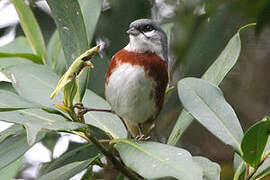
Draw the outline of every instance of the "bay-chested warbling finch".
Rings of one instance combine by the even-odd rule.
[[[149,19],[140,19],[131,23],[127,33],[129,36],[129,42],[127,46],[120,50],[113,56],[108,68],[105,79],[105,93],[106,99],[111,106],[113,112],[114,112],[123,119],[129,131],[133,137],[147,135],[155,120],[160,112],[163,105],[165,92],[168,82],[168,70],[167,66],[168,62],[168,52],[167,37],[165,33],[157,23]]]

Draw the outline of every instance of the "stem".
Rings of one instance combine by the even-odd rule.
[[[242,173],[242,171],[241,171],[244,164],[243,162],[242,162],[237,169],[234,175],[234,176],[233,180],[239,180],[240,177]]]
[[[134,172],[129,169],[125,166],[118,160],[115,157],[112,153],[113,152],[108,151],[101,143],[99,143],[97,139],[92,136],[91,135],[89,132],[84,132],[86,138],[87,136],[87,141],[94,144],[109,160],[113,163],[116,168],[117,169],[127,177],[132,180],[142,180],[142,178]]]
[[[259,164],[254,170],[252,173],[250,173],[249,177],[251,177],[255,174],[258,169],[269,156],[270,155],[270,151],[268,151],[268,153],[267,151]]]
[[[249,166],[246,162],[246,168],[244,180],[248,180],[249,176]]]

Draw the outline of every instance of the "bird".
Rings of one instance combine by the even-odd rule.
[[[129,43],[122,49],[115,53],[110,62],[105,77],[105,98],[112,108],[111,111],[118,115],[124,122],[132,137],[138,139],[149,136],[147,135],[153,127],[156,119],[162,108],[164,102],[164,98],[169,79],[168,70],[168,40],[166,34],[158,23],[150,19],[138,19],[131,23],[127,32],[129,39]]]

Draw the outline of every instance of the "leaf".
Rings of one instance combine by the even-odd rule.
[[[98,0],[80,0],[77,2],[79,2],[83,17],[86,30],[88,39],[88,43],[91,44],[94,34],[96,27],[101,11],[102,5],[102,1]]]
[[[226,46],[219,56],[215,61],[208,69],[204,74],[201,78],[207,80],[217,85],[219,85],[229,71],[230,71],[237,61],[240,53],[241,47],[241,43],[239,33],[236,33],[231,39]],[[183,133],[189,126],[193,120],[194,118],[184,109],[183,109],[176,123],[172,132],[169,137],[168,144],[175,145],[178,141]]]
[[[0,52],[8,53],[13,54],[20,53],[33,54],[33,52],[29,43],[25,36],[17,36],[15,40],[8,44],[4,46],[0,47]]]
[[[31,64],[23,64],[21,65],[13,66],[9,68],[8,69],[9,73],[14,75],[13,76],[15,81],[13,84],[16,90],[20,96],[27,100],[43,106],[54,108],[53,104],[61,104],[61,103],[63,99],[63,93],[61,92],[59,96],[58,96],[52,100],[49,98],[50,94],[53,90],[56,85],[59,78],[59,77],[52,69],[48,67],[43,65]]]
[[[99,45],[98,45],[86,51],[77,58],[76,59],[71,65],[67,71],[61,78],[58,83],[55,89],[51,95],[50,98],[52,98],[66,85],[74,79],[79,77],[82,73],[83,69],[88,66],[89,67],[93,67],[93,65],[90,60],[95,55],[93,54],[97,53],[100,47]]]
[[[203,170],[203,180],[220,180],[220,173],[221,169],[219,165],[216,163],[212,162],[206,158],[198,156],[194,156],[193,159],[193,161],[199,165]]]
[[[209,68],[204,74],[201,78],[209,81],[216,85],[219,85],[221,82],[236,63],[240,53],[241,49],[241,45],[240,34],[238,33],[236,33],[230,40],[225,48],[216,60]]]
[[[13,66],[19,65],[22,64],[31,64],[32,62],[28,60],[21,58],[1,58],[0,61],[0,71],[6,75],[7,76],[8,76],[7,69],[12,67]],[[9,73],[9,77],[10,79],[10,75]]]
[[[68,164],[79,161],[83,161],[83,160],[92,158],[98,155],[99,152],[98,152],[92,144],[83,144],[80,146],[70,151],[66,152],[56,159],[51,162],[50,163],[47,167],[44,172],[44,174],[48,173],[56,169]]]
[[[70,66],[75,59],[81,54],[88,49],[88,40],[84,22],[80,7],[78,1],[76,0],[57,1],[53,0],[47,0],[47,2],[51,9],[52,15],[55,21],[57,27],[64,52],[66,60],[67,60],[67,65]]]
[[[243,157],[242,155],[243,160],[253,167],[257,167],[260,164],[264,150],[266,146],[270,130],[270,118],[266,116],[263,120],[258,122],[249,128],[244,135],[241,145],[241,146],[243,153]]]
[[[25,131],[17,131],[16,134],[5,139],[4,141],[0,142],[0,168],[6,167],[8,165],[19,158],[20,157],[31,147],[27,142],[27,139]]]
[[[18,37],[15,40],[8,44],[2,47],[0,47],[0,58],[8,58],[15,57],[24,58],[32,61],[36,63],[41,63],[42,61],[40,57],[34,54],[29,45],[26,38],[22,36]]]
[[[243,161],[241,156],[236,153],[234,153],[233,165],[235,174],[239,173],[237,174],[240,176],[245,170],[245,165]]]
[[[222,141],[226,144],[230,145],[234,148],[237,153],[241,154],[240,142],[243,136],[243,132],[241,126],[235,113],[231,106],[226,102],[220,89],[213,84],[205,80],[200,79],[196,78],[186,78],[178,81],[178,91],[179,97],[183,105],[193,117],[194,117],[205,127],[212,133]]]
[[[20,125],[12,125],[12,126],[8,128],[1,132],[0,133],[0,142],[4,141],[5,139],[20,132],[24,132],[25,131],[23,127]]]
[[[47,49],[46,53],[47,57],[47,64],[53,69],[57,71],[55,72],[63,71],[65,67],[66,63],[67,65],[65,58],[61,56],[63,52],[62,46],[60,41],[59,34],[57,30],[55,30],[49,41],[48,46],[47,44]]]
[[[169,177],[173,177],[178,179],[189,180],[198,180],[202,179],[202,170],[200,166],[193,162],[192,157],[186,150],[163,144],[154,142],[138,142],[130,140],[124,139],[120,139],[112,141],[117,144],[113,145],[119,153],[122,160],[124,164],[136,172],[140,175],[148,179],[152,179]]]
[[[0,179],[7,180],[12,180],[14,176],[16,176],[17,173],[21,167],[23,163],[23,158],[20,158],[18,159],[7,166],[1,169],[0,170]]]
[[[84,115],[85,119],[85,122],[90,125],[94,126],[104,131],[109,135],[114,138],[118,139],[119,138],[127,138],[127,131],[121,119],[116,115],[111,113],[103,112],[97,112],[91,111]],[[93,92],[87,89],[84,97],[83,102],[84,106],[87,107],[99,109],[111,109],[111,108],[107,102],[102,98],[98,96]]]
[[[57,169],[38,178],[36,179],[39,180],[48,180],[48,179],[52,180],[56,180],[60,179],[63,180],[67,180],[75,175],[85,169],[93,163],[98,157],[97,155],[96,157],[83,161],[75,162],[68,164]]]
[[[41,63],[46,64],[45,49],[45,43],[39,26],[29,6],[26,5],[23,0],[11,0],[11,1],[15,7],[17,12],[20,19],[20,23],[25,34],[34,52],[38,54],[41,57],[42,61]]]
[[[78,123],[71,122],[66,120],[66,119],[61,116],[45,112],[45,111],[38,109],[25,109],[23,110],[12,111],[8,111],[0,112],[1,121],[2,120],[8,122],[16,123],[18,124],[22,124],[25,126],[27,133],[27,137],[29,145],[32,145],[35,141],[36,143],[37,136],[41,130],[72,130],[84,127],[88,127],[86,125]],[[15,94],[6,92],[7,91],[0,91],[0,106],[6,108],[13,108],[17,106],[18,105],[32,106],[33,107],[34,105],[24,100],[20,97]]]

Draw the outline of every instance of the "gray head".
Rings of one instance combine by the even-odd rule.
[[[157,23],[150,19],[138,19],[130,24],[129,29],[127,32],[129,35],[130,41],[128,45],[124,48],[127,50],[138,52],[152,51],[161,57],[166,61],[167,61],[168,57],[168,51],[167,38],[166,34]]]

